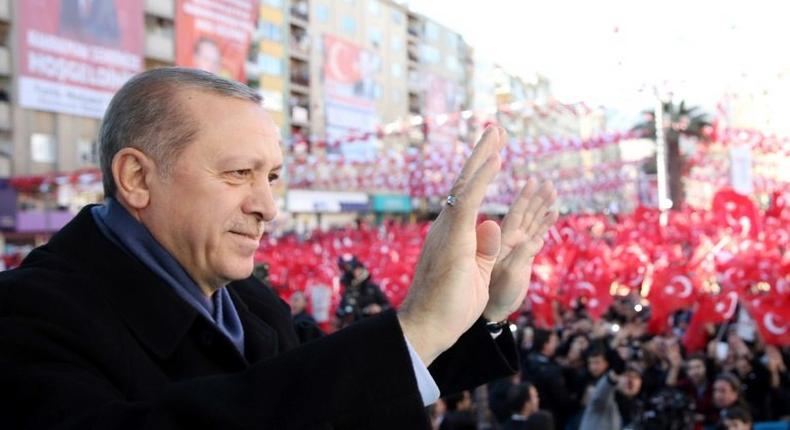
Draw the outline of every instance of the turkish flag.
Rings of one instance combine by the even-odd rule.
[[[687,352],[696,352],[702,350],[707,344],[709,334],[706,327],[709,324],[718,324],[729,320],[734,316],[738,301],[738,295],[736,291],[729,291],[715,295],[700,295],[697,308],[693,314],[682,340],[684,346]]]
[[[735,232],[746,235],[747,234],[753,239],[757,237],[762,228],[761,221],[761,217],[758,209],[754,202],[748,197],[738,193],[730,188],[723,188],[714,195],[712,206],[712,211],[718,224],[722,226],[730,227]]]
[[[616,246],[612,253],[611,266],[612,266],[615,278],[618,282],[632,289],[638,289],[642,286],[647,270],[647,266],[650,261],[650,257],[638,243],[631,243],[627,245],[621,244]]]
[[[746,302],[747,309],[756,323],[764,341],[768,344],[783,346],[790,346],[790,298],[786,295],[782,297],[777,294],[769,294]]]
[[[690,308],[696,299],[698,287],[684,266],[670,266],[653,274],[652,283],[647,297],[651,306],[651,316],[648,326],[648,331],[655,334],[664,333],[668,328],[668,319],[671,314],[679,309]]]
[[[536,327],[547,329],[552,329],[555,323],[553,306],[554,298],[544,283],[539,281],[533,281],[530,286],[527,296],[527,301],[529,302],[535,323]]]
[[[694,279],[689,274],[685,266],[669,267],[654,274],[648,297],[654,310],[657,308],[664,308],[669,312],[691,307],[695,300],[697,295],[698,288]]]
[[[571,302],[578,302],[583,303],[590,317],[596,320],[600,319],[607,311],[613,300],[610,290],[611,283],[604,279],[600,278],[588,280],[582,279],[574,282],[569,292]]]

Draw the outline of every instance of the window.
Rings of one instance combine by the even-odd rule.
[[[457,33],[447,32],[446,35],[446,40],[448,49],[452,52],[457,52],[457,51],[459,47],[460,39],[459,41],[460,37]]]
[[[370,27],[368,30],[368,37],[371,44],[372,45],[377,48],[381,45],[382,34],[380,29],[376,27]]]
[[[329,7],[325,4],[317,4],[315,10],[316,19],[321,23],[326,23],[329,19]]]
[[[283,38],[283,34],[281,26],[273,22],[265,20],[261,22],[260,29],[260,33],[261,37],[269,40],[277,42],[281,42]]]
[[[374,16],[379,16],[380,11],[380,7],[379,0],[368,0],[368,9],[370,14]]]
[[[399,52],[402,48],[402,40],[401,38],[397,36],[393,36],[390,40],[390,47],[393,52]]]
[[[55,136],[47,134],[35,133],[30,136],[31,160],[38,163],[54,163],[56,158],[56,143]]]
[[[448,55],[445,60],[446,65],[447,69],[453,72],[453,73],[457,73],[461,71],[461,64],[457,57],[453,55]]]
[[[439,36],[441,31],[437,24],[431,21],[425,21],[425,39],[430,43],[435,43],[439,40]]]
[[[397,10],[393,10],[391,14],[391,20],[393,24],[397,25],[401,25],[403,21],[403,14]]]
[[[401,64],[399,63],[392,63],[391,68],[391,73],[394,78],[401,78],[403,74],[403,69]]]
[[[271,7],[280,9],[283,5],[283,0],[263,0],[263,3]]]
[[[341,26],[343,31],[349,35],[353,36],[356,31],[356,22],[354,18],[350,16],[346,15],[342,17]]]
[[[427,45],[422,45],[420,48],[420,55],[421,59],[424,63],[431,64],[435,64],[439,63],[441,59],[441,55],[439,50],[435,47]]]
[[[77,140],[77,165],[98,165],[99,163],[98,143],[94,140],[81,138]]]
[[[274,111],[282,112],[283,108],[283,96],[282,92],[278,91],[269,90],[261,89],[259,92],[263,98],[263,104],[264,108]]]
[[[283,74],[283,69],[282,60],[265,53],[260,53],[258,59],[259,65],[264,73],[271,75],[279,76]]]

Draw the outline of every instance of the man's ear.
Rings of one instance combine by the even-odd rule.
[[[126,204],[131,209],[143,209],[148,206],[150,199],[150,187],[149,187],[151,176],[155,174],[156,166],[152,159],[140,150],[130,147],[126,147],[118,151],[113,158],[112,165],[112,173],[117,189],[116,196],[121,202]]]

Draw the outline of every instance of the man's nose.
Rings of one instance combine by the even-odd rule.
[[[250,193],[247,197],[243,206],[243,212],[255,215],[261,221],[267,222],[273,220],[277,214],[277,206],[274,200],[271,186],[266,179],[261,181],[257,181],[252,185]]]

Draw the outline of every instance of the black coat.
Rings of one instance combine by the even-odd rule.
[[[558,428],[562,429],[571,414],[575,413],[576,403],[568,389],[561,366],[554,361],[540,354],[532,353],[526,359],[522,373],[524,379],[533,383],[539,394],[541,408],[552,413]]]
[[[246,356],[242,356],[228,339],[141,263],[110,243],[98,230],[87,208],[44,245],[31,253],[20,268],[0,274],[0,421],[4,428],[105,428],[112,429],[169,428],[364,429],[368,428],[427,429],[426,418],[404,339],[394,312],[389,312],[299,347],[287,305],[253,278],[227,285],[244,328]],[[429,367],[443,394],[468,388],[514,371],[516,365],[515,345],[509,335],[492,340],[481,319]]]
[[[502,430],[555,430],[554,420],[552,414],[546,411],[541,410],[534,413],[525,420],[514,420],[513,418],[509,418],[502,428]]]

